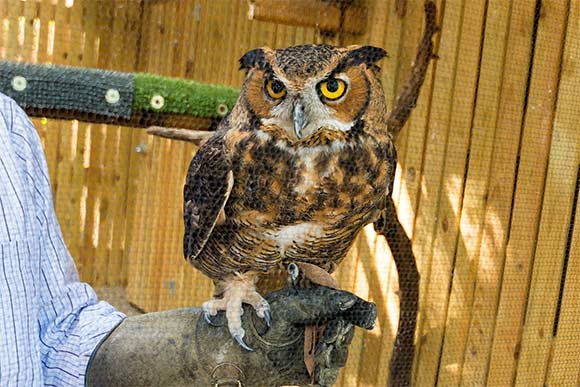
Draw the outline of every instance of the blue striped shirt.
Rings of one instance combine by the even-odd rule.
[[[0,387],[23,386],[27,387],[44,386],[83,386],[87,363],[96,345],[124,316],[107,303],[98,301],[92,287],[79,281],[75,265],[64,243],[54,211],[45,158],[38,135],[26,115],[12,100],[0,93],[0,379]]]

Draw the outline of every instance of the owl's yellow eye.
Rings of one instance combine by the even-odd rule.
[[[346,90],[346,84],[343,80],[335,78],[331,78],[327,80],[320,83],[319,88],[320,92],[325,99],[330,100],[336,100],[343,96]]]
[[[286,89],[284,85],[281,81],[275,79],[271,79],[266,82],[266,89],[268,96],[274,99],[279,99],[283,98],[286,94]]]

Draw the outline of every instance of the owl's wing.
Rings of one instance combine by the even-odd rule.
[[[216,224],[224,219],[223,211],[233,186],[234,181],[231,163],[225,151],[223,141],[221,137],[216,136],[208,140],[198,151],[191,161],[187,175],[184,190],[184,257],[191,261],[195,260],[207,242]]]

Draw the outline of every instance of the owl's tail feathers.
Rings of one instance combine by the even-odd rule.
[[[437,9],[435,3],[431,0],[425,0],[425,27],[415,58],[411,67],[410,74],[403,88],[396,99],[395,105],[388,115],[387,122],[388,130],[395,139],[405,124],[412,110],[416,105],[420,90],[425,78],[426,72],[431,59],[437,59],[437,55],[433,51],[434,44],[432,39],[435,33],[439,31],[439,27],[436,23],[437,15]]]

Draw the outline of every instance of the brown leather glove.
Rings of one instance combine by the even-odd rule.
[[[103,341],[95,351],[88,366],[85,385],[89,387],[141,386],[180,387],[184,386],[239,387],[268,387],[289,385],[308,386],[331,386],[335,382],[340,368],[345,365],[348,345],[352,339],[355,325],[370,329],[374,324],[376,313],[375,305],[365,301],[348,292],[322,287],[307,289],[285,288],[265,296],[271,306],[272,324],[270,328],[249,308],[245,309],[243,325],[247,333],[247,343],[256,350],[250,353],[242,349],[229,335],[224,315],[220,314],[213,319],[216,326],[211,326],[205,321],[199,308],[181,309],[126,318]],[[326,328],[316,348],[315,360],[314,385],[304,363],[304,326],[325,323]]]

